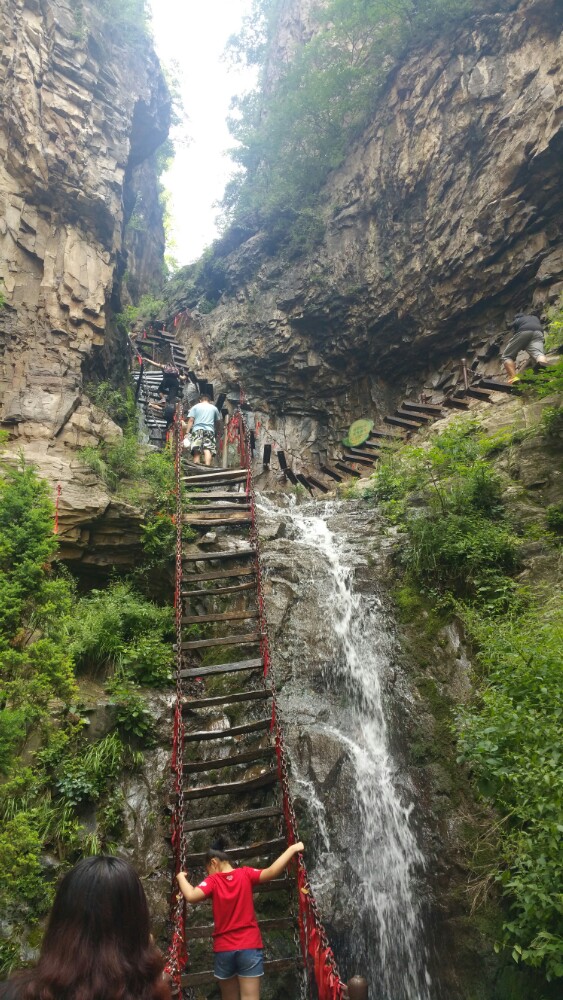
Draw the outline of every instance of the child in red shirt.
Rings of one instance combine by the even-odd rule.
[[[272,880],[281,874],[295,855],[304,849],[303,842],[292,845],[266,869],[245,867],[234,869],[230,863],[228,855],[218,847],[211,847],[206,854],[206,868],[207,876],[196,888],[190,884],[185,873],[181,871],[177,876],[181,891],[188,902],[194,904],[212,896],[214,927],[214,973],[220,984],[222,1000],[260,1000],[260,978],[263,974],[262,941],[255,914],[252,894],[254,885]]]

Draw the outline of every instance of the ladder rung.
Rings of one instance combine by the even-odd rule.
[[[236,646],[241,645],[254,644],[260,642],[262,635],[261,631],[252,633],[231,635],[217,638],[201,640],[192,640],[181,643],[181,649],[184,650],[206,648],[215,646],[232,645]],[[174,649],[176,649],[176,644],[174,644]]]
[[[187,711],[224,705],[233,704],[250,701],[265,700],[272,696],[272,689],[261,689],[259,690],[243,691],[200,699],[196,698],[192,699],[188,698],[183,701],[183,710]]]
[[[182,592],[182,598],[205,597],[212,597],[239,592],[251,590],[255,589],[255,583],[252,581],[229,587],[223,587],[211,589],[203,589],[186,592]]]
[[[224,757],[184,763],[183,768],[184,774],[200,773],[200,772],[219,769],[227,767],[250,763],[272,756],[275,752],[275,746],[267,746]]]
[[[419,423],[412,420],[409,420],[395,416],[386,416],[382,419],[387,423],[391,425],[396,425],[401,427],[405,427],[412,430],[419,429],[420,425]]]
[[[224,502],[215,504],[195,504],[190,502],[189,510],[203,512],[218,513],[241,512],[250,511],[250,507],[247,503],[241,504]]]
[[[227,729],[219,730],[208,730],[185,733],[184,739],[189,742],[202,741],[206,741],[216,739],[224,739],[248,733],[266,730],[270,728],[272,719],[270,717],[258,721],[245,724]]]
[[[183,577],[183,583],[188,584],[192,582],[203,582],[221,579],[249,576],[254,576],[256,571],[254,566],[240,567],[230,570],[216,570],[201,574],[185,574]]]
[[[296,919],[293,917],[279,917],[269,919],[259,920],[258,925],[261,932],[267,932],[273,930],[286,929],[290,929],[296,926]],[[186,926],[186,935],[188,939],[197,939],[212,938],[214,931],[214,925],[207,925],[205,926],[192,927]]]
[[[230,795],[242,793],[276,783],[279,779],[278,772],[276,768],[254,778],[232,782],[227,782],[220,784],[185,789],[183,793],[184,799],[208,798],[220,795]],[[193,827],[190,829],[204,829],[205,825],[201,827]],[[203,824],[207,821],[202,820]]]
[[[198,501],[203,499],[218,500],[225,500],[234,501],[240,499],[246,502],[248,498],[246,491],[234,492],[236,491],[210,492],[196,491],[198,492],[188,492],[186,496]]]
[[[256,610],[248,610],[244,611],[230,612],[218,614],[213,613],[198,615],[191,615],[182,617],[182,625],[209,623],[240,620],[255,619],[259,619],[259,612]]]
[[[225,852],[230,859],[239,860],[255,857],[276,855],[282,852],[287,846],[287,841],[283,838],[277,838],[273,840],[258,842],[250,846],[227,849]],[[187,863],[188,867],[194,867],[205,864],[206,852],[200,852],[187,855]]]
[[[181,984],[184,988],[215,983],[217,982],[213,971],[207,971],[203,972],[183,974],[181,978]],[[263,967],[266,974],[279,973],[293,969],[300,969],[300,962],[295,959],[277,959],[263,962]]]
[[[252,516],[246,513],[238,514],[229,513],[224,516],[218,515],[211,515],[207,518],[203,518],[196,515],[184,515],[183,519],[183,523],[194,527],[211,528],[214,526],[225,526],[229,525],[236,526],[242,526],[252,524]]]
[[[429,404],[417,403],[413,401],[404,401],[400,404],[402,409],[426,413],[437,416],[442,416],[442,409],[440,405],[436,404]]]
[[[396,410],[394,415],[404,419],[416,421],[417,423],[424,424],[432,421],[433,415],[412,410],[403,410],[399,408]]]
[[[262,658],[254,658],[246,660],[190,669],[184,669],[180,671],[180,676],[187,679],[203,677],[215,675],[223,673],[229,673],[260,668],[263,668],[263,662]]]
[[[377,456],[374,456],[366,452],[349,448],[345,454],[345,458],[351,461],[357,462],[359,464],[364,465],[373,466]]]
[[[207,561],[228,559],[235,558],[244,558],[255,555],[255,550],[252,548],[243,548],[236,550],[218,551],[210,553],[204,553],[182,555],[183,562]]]

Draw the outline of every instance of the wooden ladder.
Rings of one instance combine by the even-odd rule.
[[[264,868],[285,849],[287,841],[276,755],[271,735],[272,715],[272,691],[265,682],[257,594],[256,551],[247,538],[252,521],[246,469],[195,469],[190,465],[183,480],[190,507],[182,520],[200,535],[185,545],[182,555],[182,677],[186,692],[183,705],[185,736],[183,776],[184,832],[189,836],[187,863],[196,879],[204,877],[205,850],[220,831],[233,846],[226,852],[234,860]],[[266,975],[287,976],[287,996],[297,993],[295,973],[302,965],[295,942],[296,920],[291,908],[295,895],[295,881],[288,876],[257,886],[256,912],[264,942]],[[191,912],[185,927],[190,961],[181,982],[183,987],[205,986],[213,982],[211,918],[204,904]],[[223,529],[212,550],[200,548],[201,534],[219,526]]]

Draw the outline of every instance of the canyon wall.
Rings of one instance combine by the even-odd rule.
[[[112,322],[112,316],[121,309],[119,281],[126,269],[146,289],[162,280],[164,241],[161,214],[152,212],[151,229],[141,247],[125,226],[140,201],[153,206],[158,195],[154,152],[166,138],[169,124],[169,95],[154,49],[138,25],[120,23],[96,4],[67,0],[1,0],[0,5],[0,34],[3,40],[0,73],[0,290],[5,301],[0,313],[0,424],[10,433],[9,455],[22,449],[51,483],[61,483],[61,529],[65,554],[78,558],[90,547],[87,559],[109,562],[112,547],[129,559],[115,529],[115,516],[135,521],[133,512],[122,509],[76,459],[78,448],[121,435],[121,430],[90,403],[83,384],[95,373],[102,377],[109,369],[126,371],[125,339]]]
[[[399,392],[432,389],[435,373],[446,359],[467,357],[477,370],[500,371],[499,349],[508,336],[507,320],[520,308],[540,311],[563,291],[562,198],[562,7],[556,0],[523,0],[500,12],[476,15],[431,44],[416,50],[391,74],[367,131],[325,187],[318,217],[325,231],[321,242],[302,258],[267,253],[268,233],[259,233],[218,261],[223,270],[222,291],[217,307],[185,328],[186,345],[202,344],[209,372],[218,379],[242,382],[253,406],[268,413],[280,441],[307,462],[325,458],[344,427],[357,416],[380,414]],[[289,5],[283,35],[289,45],[296,36],[294,5]],[[181,285],[173,307],[182,306]]]

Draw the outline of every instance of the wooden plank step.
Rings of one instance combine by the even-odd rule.
[[[373,464],[378,459],[379,455],[359,449],[350,448],[346,450],[346,455],[355,461],[362,462],[362,464]]]
[[[182,707],[184,711],[238,703],[243,702],[268,699],[272,694],[271,689],[261,689],[259,690],[232,692],[234,693],[204,698],[186,698],[183,703]]]
[[[236,558],[245,558],[255,555],[255,550],[251,547],[234,550],[224,550],[208,553],[188,554],[182,556],[182,562],[188,562],[222,560]]]
[[[249,610],[220,613],[210,613],[199,615],[182,616],[182,625],[195,624],[201,624],[211,622],[232,621],[236,620],[255,619],[259,619],[259,612],[255,609]]]
[[[266,975],[276,974],[293,969],[297,970],[301,968],[301,962],[296,958],[291,959],[277,959],[263,962],[263,967]],[[216,983],[215,974],[211,971],[184,974],[181,978],[181,986],[184,988],[193,987]]]
[[[185,733],[184,740],[190,742],[214,740],[212,739],[228,738],[253,732],[257,732],[269,729],[271,725],[271,717],[264,719],[223,730],[209,730],[189,732]]]
[[[487,389],[474,386],[469,386],[466,391],[466,395],[478,399],[485,401],[490,401],[492,390]]]
[[[204,771],[215,770],[227,767],[251,763],[271,757],[275,754],[275,747],[271,745],[265,747],[261,747],[257,749],[249,750],[226,757],[216,758],[184,763],[183,768],[184,774],[189,774],[200,773]]]
[[[242,504],[236,503],[227,503],[229,502],[203,504],[190,502],[190,511],[197,511],[214,513],[217,512],[225,514],[231,511],[236,513],[239,512],[250,511],[250,506],[246,503]]]
[[[192,649],[198,649],[216,646],[231,645],[241,645],[254,644],[259,642],[261,637],[261,632],[255,632],[239,635],[230,635],[223,637],[217,637],[212,639],[198,640],[190,640],[181,643],[181,650]],[[174,649],[176,649],[176,644],[174,644]]]
[[[261,657],[255,657],[255,658],[234,662],[220,664],[204,667],[186,669],[180,670],[180,676],[185,679],[211,676],[223,673],[228,673],[263,668],[263,661]]]
[[[391,433],[385,432],[378,430],[371,430],[368,441],[374,438],[380,440],[385,440],[389,442],[400,441],[404,439],[404,435],[397,433]]]
[[[465,411],[469,409],[470,405],[468,401],[459,397],[449,396],[444,401],[444,406],[461,410]]]
[[[391,415],[386,415],[383,419],[385,423],[396,426],[404,427],[410,430],[414,430],[419,429],[420,425],[417,421],[409,420]]]
[[[213,485],[213,482],[224,485],[230,483],[241,483],[246,481],[246,472],[230,478],[228,475],[219,475],[213,478],[209,476],[202,475],[198,477],[188,476],[190,477],[182,477],[184,484],[188,487],[193,487],[198,481],[203,486],[209,486]]]
[[[222,526],[232,525],[233,526],[242,526],[252,524],[252,518],[250,514],[229,514],[223,516],[219,515],[210,515],[207,517],[201,517],[197,515],[184,515],[182,519],[184,523],[194,527],[201,527],[208,528],[213,525]]]
[[[395,411],[394,416],[409,420],[415,421],[419,424],[425,424],[430,422],[434,418],[428,414],[426,414],[410,410],[403,410],[399,408]]]
[[[287,841],[283,838],[277,838],[272,840],[260,842],[244,847],[227,849],[225,853],[229,856],[229,860],[233,859],[238,860],[263,856],[276,856],[284,851],[287,846]],[[205,862],[206,852],[200,852],[187,855],[187,863],[188,867],[204,866]]]
[[[489,389],[492,391],[499,391],[509,393],[515,392],[515,386],[509,384],[493,378],[481,378],[478,384],[479,387]]]
[[[183,793],[184,799],[191,799],[215,797],[221,795],[233,795],[243,793],[277,783],[279,779],[278,768],[268,771],[258,776],[244,780],[184,789]],[[206,829],[205,825],[199,828]],[[196,826],[191,829],[197,829]]]
[[[186,478],[194,480],[196,482],[206,479],[216,482],[222,479],[235,479],[239,476],[246,476],[246,469],[240,468],[207,467],[198,463],[190,463],[184,460],[181,466],[190,473]]]
[[[335,464],[338,469],[344,472],[348,475],[354,476],[361,479],[361,474],[355,469],[347,465],[342,462],[336,462]]]
[[[188,593],[182,592],[181,596],[185,599],[199,597],[212,597],[233,594],[238,592],[247,591],[255,589],[255,582],[249,582],[229,587],[223,587],[211,589],[202,589],[189,591]]]
[[[215,580],[249,576],[254,576],[256,571],[254,566],[247,566],[229,570],[215,570],[200,574],[184,574],[182,580],[186,584],[211,581]],[[185,593],[187,597],[192,593],[187,591]],[[206,591],[206,593],[213,593],[213,591]],[[246,586],[255,586],[250,583]]]
[[[233,502],[241,500],[246,502],[248,498],[246,491],[237,492],[233,490],[234,491],[197,491],[193,492],[191,491],[185,494],[188,498],[192,498],[198,501],[206,499],[213,500],[228,500]]]
[[[268,932],[272,930],[289,929],[296,927],[296,919],[293,917],[278,917],[257,921],[261,932]],[[214,929],[214,925],[206,925],[195,927],[186,926],[186,934],[188,941],[191,939],[204,939],[213,937]]]
[[[307,478],[310,484],[315,488],[320,490],[323,494],[327,494],[330,491],[328,486],[322,483],[318,480],[309,474],[307,474]]]
[[[320,471],[324,473],[334,480],[338,482],[342,482],[342,476],[335,470],[328,466],[324,465],[320,465]]]
[[[438,416],[442,414],[442,410],[441,406],[437,404],[418,403],[406,400],[401,403],[401,409],[411,410]]]

